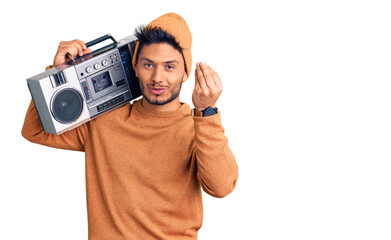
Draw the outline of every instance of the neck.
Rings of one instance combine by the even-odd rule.
[[[142,98],[142,99],[141,103],[144,108],[153,110],[158,111],[174,111],[180,108],[182,104],[181,104],[179,100],[179,95],[178,97],[170,102],[163,105],[157,105],[149,103],[145,98]]]

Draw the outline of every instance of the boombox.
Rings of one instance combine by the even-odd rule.
[[[44,131],[48,133],[59,134],[70,130],[98,116],[116,108],[142,95],[141,93],[138,80],[132,67],[132,58],[135,46],[136,37],[132,35],[118,41],[117,41],[109,34],[86,43],[87,48],[110,39],[111,43],[94,51],[90,54],[77,58],[55,67],[33,77],[27,79],[27,83]]]

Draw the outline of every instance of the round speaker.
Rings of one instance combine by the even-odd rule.
[[[71,123],[78,119],[81,114],[83,110],[83,100],[81,96],[77,90],[71,88],[67,88],[59,91],[55,94],[52,100],[52,113],[54,118],[58,121],[64,123]]]

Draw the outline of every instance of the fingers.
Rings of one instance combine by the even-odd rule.
[[[83,55],[85,55],[90,53],[93,51],[89,48],[87,48],[87,49],[83,51]]]
[[[73,41],[74,45],[73,46],[77,49],[77,53],[75,54],[79,54],[77,55],[81,56],[83,55],[83,52],[86,48],[85,44],[80,40],[77,39]]]
[[[91,49],[87,48],[87,47],[84,42],[78,39],[74,40],[75,42],[76,44],[77,42],[77,48],[79,51],[79,56],[83,56],[83,55],[91,53]]]
[[[216,87],[220,90],[222,90],[222,82],[218,74],[210,67],[210,71],[212,76],[213,76],[214,83]]]
[[[196,85],[198,81],[199,86],[203,89],[208,89],[206,88],[221,90],[222,88],[222,83],[220,78],[216,72],[209,66],[202,62],[196,64],[196,72],[195,70],[196,78]]]
[[[77,40],[70,41],[66,41],[60,42],[58,50],[59,54],[64,55],[68,54],[67,53],[71,54],[71,56],[75,57],[79,55],[79,56],[83,56],[84,54],[92,52],[91,51],[91,50],[87,48],[84,42],[80,40],[76,39]]]
[[[196,65],[195,78],[196,82],[195,80],[196,87],[198,87],[202,89],[207,89],[208,86],[207,85],[205,81],[205,79],[203,73],[202,73],[199,65],[201,64],[197,63]]]
[[[210,71],[210,67],[206,64],[202,62],[200,63],[199,64],[199,75],[203,77],[201,78],[200,79],[204,81],[208,88],[213,88],[215,87],[215,83],[212,75]]]
[[[82,56],[91,53],[91,49],[87,48],[84,42],[78,39],[76,39],[72,41],[64,41],[60,42],[53,64],[55,66],[56,66],[65,62],[70,59],[67,56],[68,52],[72,57]]]
[[[197,63],[195,73],[195,87],[192,96],[193,103],[196,109],[201,110],[205,109],[210,106],[214,107],[216,102],[220,95],[222,91],[222,85],[220,77],[218,75],[211,67],[204,63]]]
[[[78,44],[82,50],[86,50],[87,48],[84,42],[78,39],[75,39],[74,42]]]

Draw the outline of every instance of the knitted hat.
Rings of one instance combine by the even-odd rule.
[[[148,24],[144,29],[155,28],[159,28],[166,32],[175,38],[176,41],[182,49],[184,59],[185,63],[187,76],[189,76],[191,71],[192,61],[191,50],[192,38],[189,27],[186,22],[182,17],[175,13],[168,13],[159,17]],[[137,60],[136,58],[139,45],[139,41],[137,41],[132,61],[133,66],[134,70],[136,65]]]

